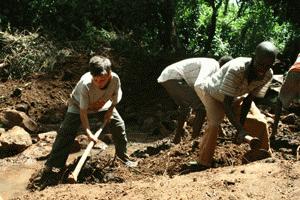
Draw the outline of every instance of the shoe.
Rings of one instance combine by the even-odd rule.
[[[118,157],[126,166],[131,167],[136,167],[138,166],[138,162],[136,161],[132,161],[127,154],[123,154],[122,156],[118,156]]]
[[[138,166],[138,162],[136,161],[127,160],[125,163],[126,166],[133,168]]]
[[[186,164],[182,165],[181,170],[180,175],[184,174],[188,174],[189,173],[203,171],[209,168],[208,166],[203,166],[205,165],[200,164],[196,161],[192,161]]]
[[[53,168],[51,167],[45,166],[44,168],[40,170],[35,174],[33,174],[29,181],[29,183],[26,188],[32,191],[38,190],[39,191],[44,190],[46,187],[56,185],[59,183],[60,177],[57,171],[58,169]]]

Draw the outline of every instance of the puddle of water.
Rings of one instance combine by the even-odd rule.
[[[26,188],[28,183],[31,176],[35,171],[37,169],[42,167],[44,161],[40,162],[31,162],[23,164],[15,165],[0,166],[0,200],[4,200],[19,196],[24,192],[26,191]],[[67,162],[69,164],[73,162],[77,157],[82,155],[84,151],[84,149],[79,152],[71,154],[70,155]],[[98,154],[102,152],[102,150],[97,149],[93,149],[90,153],[91,157],[94,154]],[[114,146],[113,145],[109,145],[107,149],[105,151],[111,152],[113,156],[114,148]]]
[[[7,199],[17,196],[19,192],[20,193],[26,191],[26,187],[31,176],[35,169],[33,167],[29,168],[28,166],[9,166],[11,167],[6,167],[4,170],[0,168],[0,198]]]

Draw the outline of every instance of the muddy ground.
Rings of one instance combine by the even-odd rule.
[[[273,157],[243,165],[243,154],[249,150],[248,144],[237,145],[233,144],[234,130],[226,119],[222,125],[223,131],[226,132],[226,136],[219,137],[215,155],[213,168],[199,172],[189,173],[186,169],[186,164],[197,159],[198,144],[201,138],[192,141],[188,134],[180,144],[175,145],[170,142],[173,136],[171,125],[170,131],[163,130],[160,122],[165,119],[164,113],[172,113],[175,109],[174,104],[158,85],[155,94],[150,93],[140,94],[138,98],[133,98],[132,93],[123,86],[124,96],[118,108],[127,125],[128,145],[128,151],[132,158],[138,161],[139,165],[135,168],[129,168],[119,160],[114,158],[114,148],[110,141],[106,140],[109,146],[107,150],[94,149],[83,169],[77,184],[68,184],[67,175],[73,169],[76,161],[83,151],[72,154],[68,160],[68,165],[63,178],[52,180],[53,186],[49,186],[42,190],[34,185],[34,180],[30,181],[30,177],[34,177],[45,161],[44,157],[51,150],[51,141],[45,145],[35,139],[38,133],[57,130],[66,110],[66,104],[69,94],[79,78],[87,69],[87,57],[83,56],[68,63],[57,72],[34,74],[26,80],[2,80],[0,87],[0,109],[11,108],[26,108],[28,115],[39,124],[38,132],[31,133],[34,144],[22,153],[14,156],[0,159],[0,196],[5,199],[147,199],[286,199],[292,199],[300,196],[299,142],[299,124],[295,123],[299,118],[299,109],[297,105],[291,110],[285,111],[283,117],[293,113],[296,120],[280,124],[279,133],[272,143]],[[266,115],[272,118],[272,105],[258,105]],[[192,116],[187,126],[189,132],[191,129]]]

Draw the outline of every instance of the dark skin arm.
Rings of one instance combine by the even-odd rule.
[[[249,94],[246,98],[244,98],[242,105],[240,117],[240,122],[243,126],[246,119],[247,115],[249,111],[254,98],[253,95]]]
[[[277,129],[280,117],[282,110],[282,103],[278,97],[277,100],[275,108],[275,117],[274,122],[272,126],[272,133],[270,139],[273,140],[275,139],[275,135],[277,134]]]
[[[237,142],[238,143],[242,143],[244,136],[248,134],[244,129],[243,126],[243,124],[249,111],[253,99],[254,98],[248,95],[243,101],[241,112],[240,122],[239,120],[238,122],[236,115],[234,111],[233,104],[234,98],[230,96],[225,95],[224,102],[224,107],[225,113],[229,120],[236,129],[238,133]]]

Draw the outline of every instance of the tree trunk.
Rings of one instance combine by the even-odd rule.
[[[223,15],[226,16],[228,12],[229,0],[225,0],[225,4],[224,2],[225,5]]]
[[[208,38],[205,44],[205,47],[203,53],[206,57],[211,49],[213,39],[215,35],[217,19],[218,14],[218,10],[222,4],[222,0],[219,0],[216,6],[215,0],[210,0],[209,2],[213,10],[212,16],[211,17],[210,24],[208,26],[207,30]]]
[[[159,34],[160,38],[160,42],[162,45],[164,50],[175,50],[178,48],[177,41],[176,28],[174,19],[175,15],[175,9],[176,5],[175,0],[163,0],[162,2],[161,9],[162,23],[160,28],[160,32]]]

